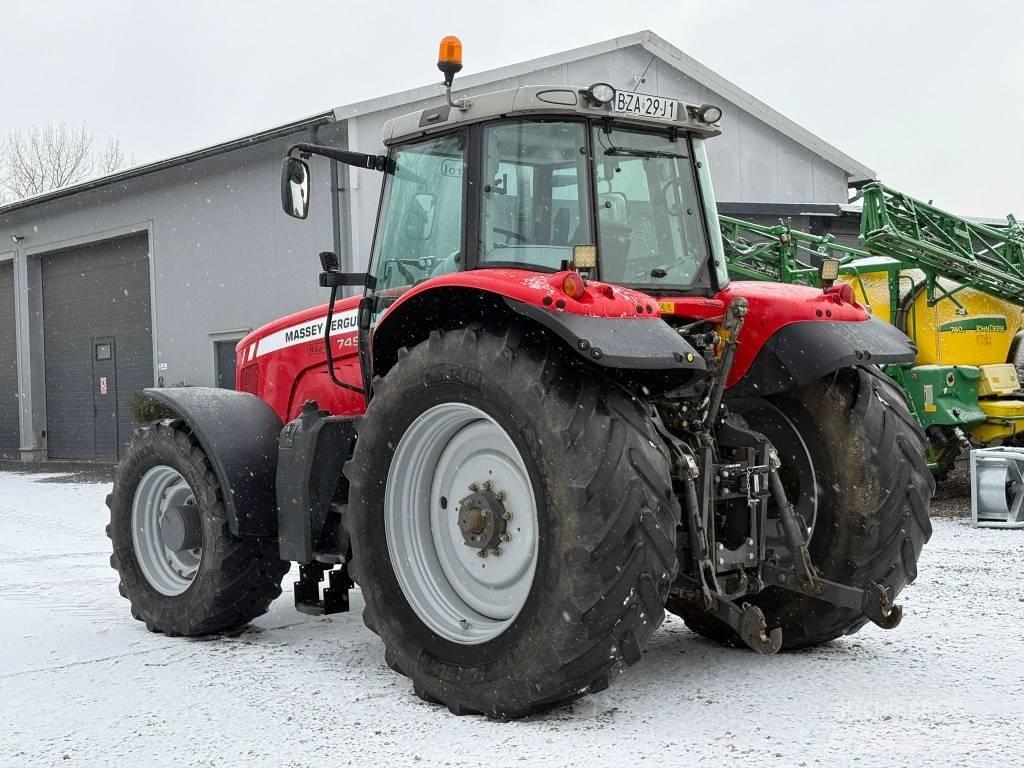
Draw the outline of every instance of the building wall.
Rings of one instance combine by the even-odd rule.
[[[20,318],[16,324],[19,344],[19,375],[22,391],[22,449],[42,450],[45,425],[42,326],[39,259],[44,254],[135,231],[147,233],[149,239],[154,338],[154,383],[212,385],[216,382],[214,340],[243,334],[277,317],[326,300],[325,292],[317,285],[318,252],[332,247],[332,231],[329,162],[311,159],[314,189],[309,217],[304,221],[293,220],[281,212],[279,186],[281,160],[292,140],[309,140],[306,135],[266,143],[0,216],[0,242],[9,244],[11,234],[25,237],[14,249],[14,267],[20,298]],[[0,332],[13,333],[5,318]]]

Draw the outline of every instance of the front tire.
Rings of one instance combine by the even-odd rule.
[[[809,549],[814,564],[826,579],[860,587],[869,579],[893,590],[894,596],[917,577],[917,560],[932,531],[927,506],[936,485],[926,463],[924,433],[908,411],[902,390],[878,368],[852,368],[781,395],[738,401],[730,405],[753,429],[761,432],[775,444],[783,461],[783,478],[790,501],[813,527]],[[744,600],[763,610],[769,628],[783,628],[783,649],[809,648],[858,631],[867,621],[861,613],[773,586]],[[673,597],[666,608],[682,618],[690,630],[729,647],[747,647],[730,627],[681,597]],[[788,479],[785,474],[787,465],[798,470]]]
[[[412,679],[416,694],[425,700],[444,703],[456,714],[478,713],[501,719],[523,716],[605,687],[616,669],[637,662],[647,641],[663,619],[668,587],[676,573],[675,530],[680,510],[672,492],[668,461],[642,404],[538,335],[525,340],[516,327],[502,334],[472,329],[436,333],[400,358],[383,379],[377,379],[366,416],[356,424],[359,436],[347,473],[351,482],[349,522],[353,556],[350,570],[365,598],[364,621],[384,640],[387,665]],[[501,557],[480,557],[478,537],[495,533],[479,518],[475,529],[459,501],[486,490],[486,494],[506,494],[477,499],[488,520],[511,515]],[[507,560],[513,573],[489,598],[473,590],[489,583],[486,569]],[[474,430],[485,438],[473,449]],[[517,543],[534,553],[527,559]]]
[[[276,540],[234,537],[229,530],[221,486],[201,445],[180,420],[165,420],[140,427],[115,469],[112,493],[106,498],[111,520],[106,530],[114,548],[109,563],[120,575],[119,592],[130,601],[132,615],[153,631],[170,635],[197,636],[238,628],[267,611],[271,602],[281,593],[280,583],[290,564],[279,559]]]

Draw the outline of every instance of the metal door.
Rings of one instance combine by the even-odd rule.
[[[116,371],[116,350],[114,337],[93,337],[92,344],[92,381],[95,431],[94,436],[94,454],[97,459],[106,460],[116,460],[118,456],[118,413]]]
[[[216,366],[217,387],[229,389],[236,389],[235,373],[236,367],[236,355],[235,348],[238,341],[214,341]]]

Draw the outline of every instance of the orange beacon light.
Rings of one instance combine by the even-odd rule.
[[[437,67],[445,76],[445,85],[450,87],[456,74],[462,69],[462,44],[458,37],[450,35],[443,38],[440,43]]]

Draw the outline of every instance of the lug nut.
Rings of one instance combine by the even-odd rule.
[[[508,521],[512,520],[512,513],[509,511],[505,511],[502,515],[503,520]]]
[[[494,556],[501,556],[502,552],[500,546],[495,546],[491,551]]]
[[[479,486],[475,483],[471,483],[468,487],[468,490],[472,492],[476,492],[479,490]]]
[[[484,490],[491,490],[492,486],[491,480],[490,482],[489,480],[484,482],[482,486]]]
[[[488,550],[484,549],[479,549],[477,552],[477,556],[481,558],[486,558],[488,555]]]
[[[511,538],[510,534],[507,532],[503,532],[500,537],[502,542],[509,542]]]
[[[498,491],[496,495],[498,500],[500,501],[504,501],[506,497],[506,493],[503,491]]]
[[[724,550],[724,544],[720,542],[718,543],[717,544],[717,549],[720,551]]]

